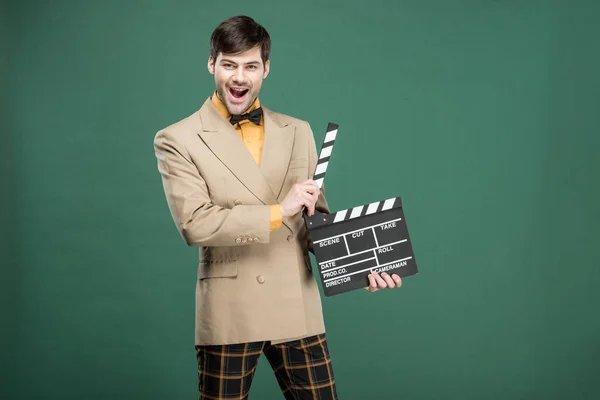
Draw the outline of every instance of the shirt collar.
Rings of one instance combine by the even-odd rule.
[[[215,91],[211,97],[211,101],[219,113],[228,121],[229,121],[232,115],[228,110],[224,103],[220,99]],[[250,106],[244,113],[247,113],[253,111],[261,106],[258,96]]]

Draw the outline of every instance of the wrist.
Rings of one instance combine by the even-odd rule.
[[[292,217],[294,214],[293,210],[290,210],[286,207],[282,205],[280,205],[280,210],[282,218],[285,218]]]
[[[284,208],[280,203],[279,207],[280,213],[282,217],[283,218],[287,218],[288,216],[285,209]]]

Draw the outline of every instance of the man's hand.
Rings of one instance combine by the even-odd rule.
[[[400,277],[396,274],[390,275],[384,272],[380,275],[376,272],[372,272],[374,273],[368,275],[370,285],[364,288],[370,292],[374,292],[386,288],[393,288],[402,286],[402,281]]]
[[[293,216],[301,211],[303,207],[307,208],[308,217],[314,214],[315,205],[318,199],[320,193],[320,189],[314,180],[310,179],[300,183],[294,184],[280,205],[281,213],[284,218]]]

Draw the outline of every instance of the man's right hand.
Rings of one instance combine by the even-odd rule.
[[[280,205],[281,214],[284,218],[293,216],[301,211],[303,207],[306,207],[308,216],[312,216],[314,213],[315,205],[318,199],[320,193],[320,189],[314,180],[310,179],[300,183],[294,184]]]

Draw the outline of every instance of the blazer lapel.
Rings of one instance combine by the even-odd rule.
[[[198,133],[201,138],[211,150],[236,177],[262,202],[267,205],[277,204],[277,199],[272,190],[270,185],[262,174],[260,169],[235,130],[228,121],[226,121],[213,105],[210,99],[207,100],[200,110],[200,116],[202,123],[202,129]],[[263,146],[263,153],[265,149]]]
[[[260,171],[268,183],[273,193],[278,200],[287,194],[281,192],[293,149],[295,134],[295,128],[279,120],[276,114],[263,107],[263,112],[265,128],[265,132],[261,160],[260,167]]]

